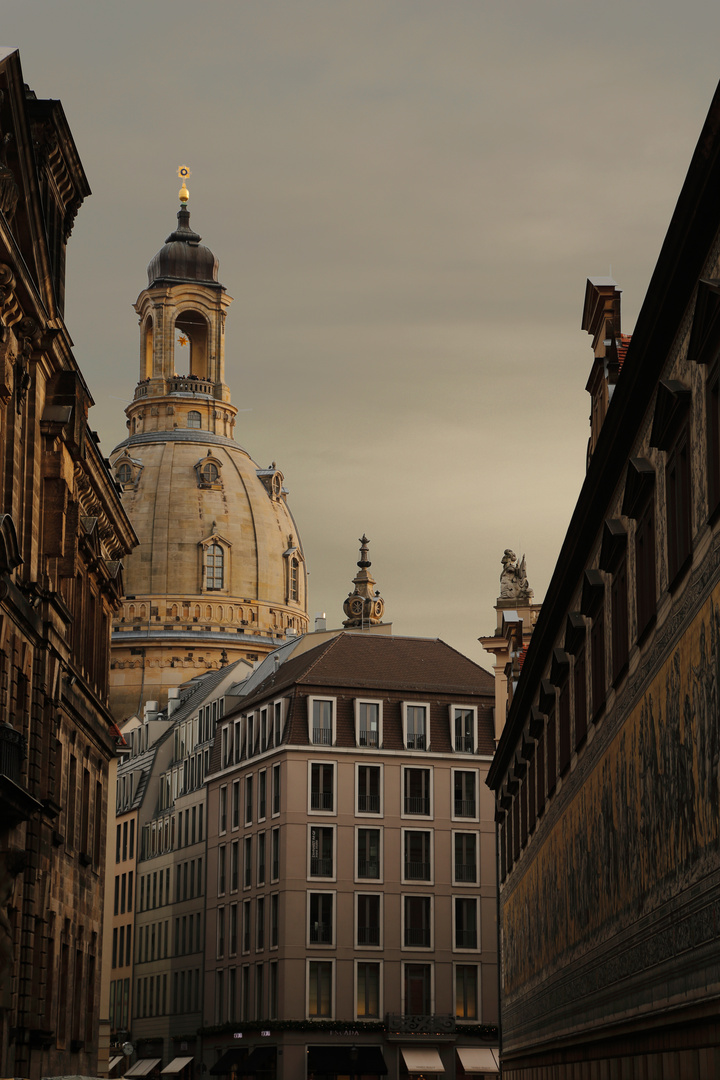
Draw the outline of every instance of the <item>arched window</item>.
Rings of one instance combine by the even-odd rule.
[[[124,484],[130,482],[132,478],[132,471],[130,466],[127,462],[120,465],[117,474],[117,478],[120,483]]]
[[[224,553],[222,548],[217,544],[210,544],[206,549],[205,556],[206,578],[206,588],[216,590],[222,589],[224,582]]]
[[[297,559],[293,558],[290,563],[290,599],[294,601],[298,601],[298,573],[299,565]]]
[[[196,411],[189,411],[187,418],[187,424],[188,428],[195,428],[199,429],[202,425],[201,420],[201,416],[200,412]]]
[[[214,483],[218,481],[219,475],[219,471],[217,467],[214,463],[210,462],[204,466],[202,470],[203,480],[207,483]]]

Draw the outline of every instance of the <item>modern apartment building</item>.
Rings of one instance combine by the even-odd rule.
[[[260,1072],[270,1080],[442,1073],[462,1077],[495,1066],[492,1048],[497,1046],[496,888],[493,804],[484,783],[493,753],[494,677],[441,641],[350,631],[309,636],[294,651],[286,647],[266,659],[246,684],[240,706],[223,716],[210,758],[202,1064],[214,1075]]]

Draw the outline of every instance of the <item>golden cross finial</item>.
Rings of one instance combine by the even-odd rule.
[[[182,185],[178,195],[183,208],[185,207],[189,199],[189,191],[186,185],[186,180],[191,174],[190,170],[186,165],[181,165],[178,169],[177,175],[182,179]]]

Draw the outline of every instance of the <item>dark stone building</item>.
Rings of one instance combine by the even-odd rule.
[[[712,103],[630,343],[619,327],[619,291],[608,278],[588,281],[582,325],[593,336],[593,423],[586,477],[530,645],[488,780],[495,793],[499,843],[502,1045],[507,1080],[716,1076],[720,1067],[718,1001],[720,997],[720,812],[718,711],[720,684],[720,90]]]
[[[25,84],[17,51],[0,54],[0,1074],[28,1077],[96,1072],[108,768],[119,738],[107,705],[111,617],[121,594],[121,561],[135,541],[117,491],[87,420],[92,399],[75,360],[63,317],[65,249],[75,215],[90,190],[59,101],[38,99]]]

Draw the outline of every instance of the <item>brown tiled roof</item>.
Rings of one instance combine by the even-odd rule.
[[[342,633],[299,656],[292,657],[257,687],[252,697],[242,702],[243,712],[271,694],[276,695],[293,685],[330,688],[344,687],[381,691],[424,692],[463,694],[494,694],[494,680],[491,674],[441,640],[366,634]]]
[[[618,360],[619,370],[622,370],[632,335],[622,334],[621,332],[620,339],[620,345],[618,349]]]

